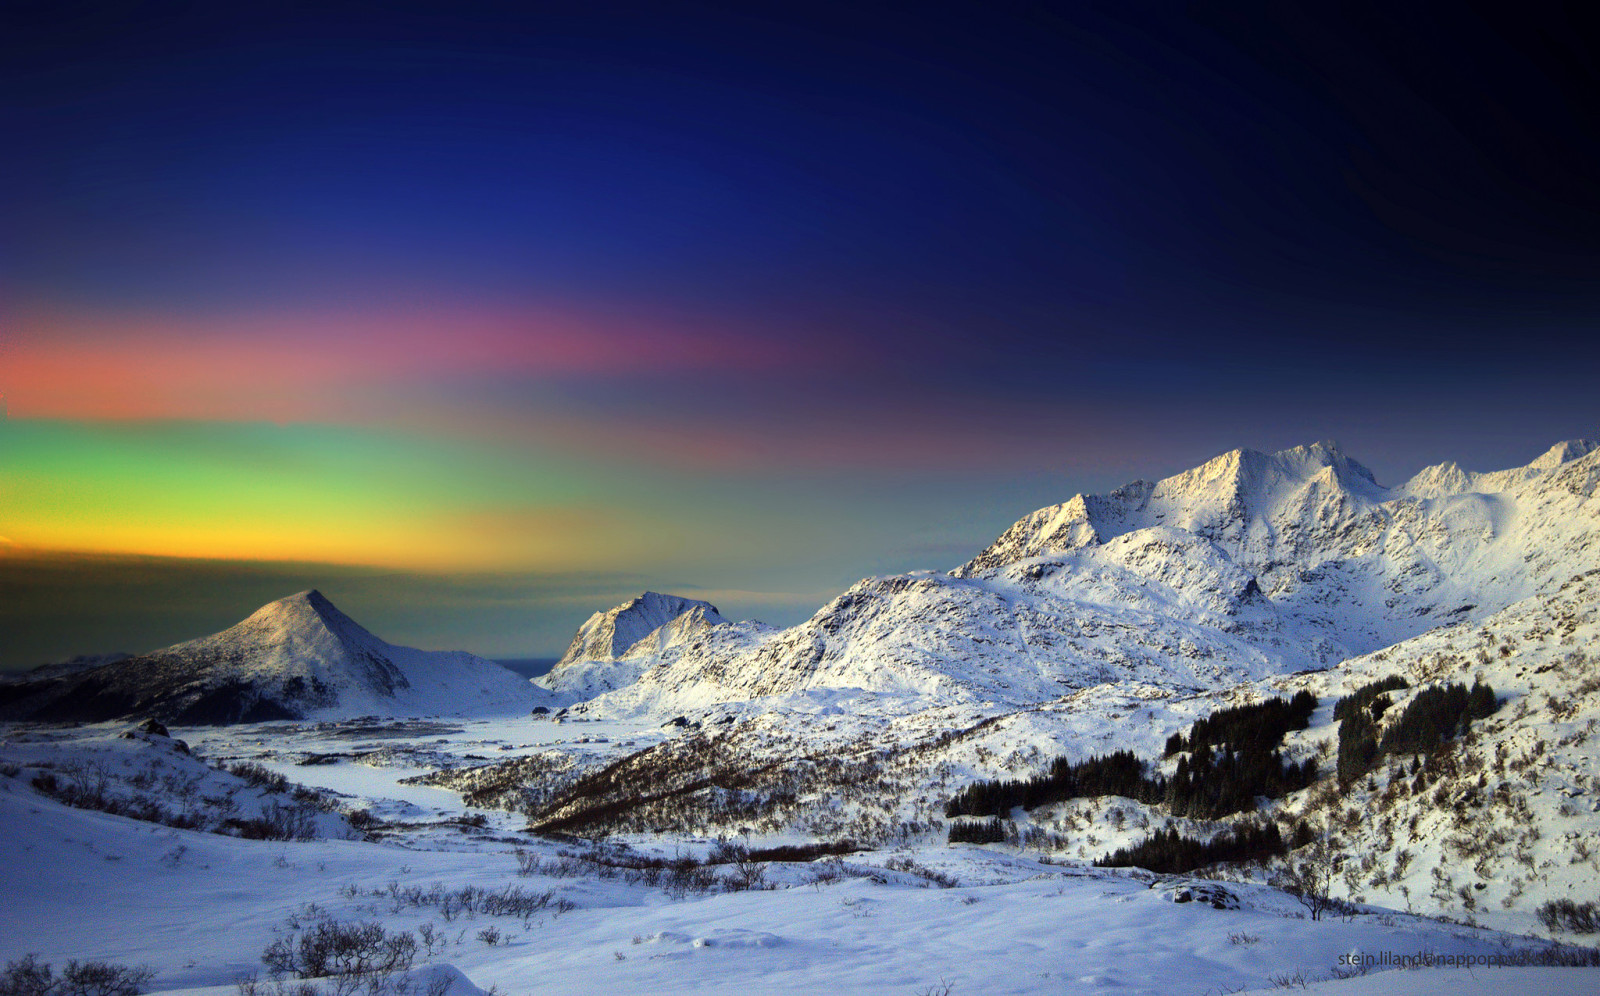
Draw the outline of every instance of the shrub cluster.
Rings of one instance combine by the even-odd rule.
[[[1349,695],[1338,700],[1335,704],[1333,712],[1334,719],[1342,720],[1359,711],[1367,711],[1375,718],[1381,715],[1387,708],[1391,701],[1385,692],[1405,689],[1409,687],[1405,679],[1398,675],[1392,675],[1359,687]]]
[[[597,842],[582,852],[560,850],[554,859],[544,859],[532,852],[520,849],[516,853],[520,875],[544,874],[554,877],[594,877],[600,879],[620,879],[628,883],[661,888],[671,898],[706,894],[718,889],[728,892],[772,889],[773,885],[766,880],[768,851],[754,850],[725,837],[718,839],[705,862],[683,853],[671,858],[638,854],[620,845]],[[820,850],[835,851],[839,845],[816,845]],[[845,842],[843,853],[857,849]]]
[[[1385,753],[1426,753],[1440,745],[1443,741],[1465,733],[1471,721],[1489,716],[1498,709],[1499,703],[1491,687],[1481,682],[1475,682],[1471,689],[1459,683],[1425,689],[1417,694],[1398,718],[1385,731],[1381,746]]]
[[[1157,831],[1133,847],[1120,849],[1094,862],[1099,867],[1139,867],[1165,874],[1181,874],[1203,866],[1223,862],[1261,862],[1286,853],[1287,849],[1276,823],[1269,820],[1259,823],[1248,821],[1241,822],[1206,842],[1180,835],[1175,828]]]
[[[1577,903],[1569,899],[1557,899],[1542,904],[1535,910],[1539,920],[1549,931],[1560,929],[1575,933],[1593,933],[1600,929],[1600,904],[1589,902]]]
[[[510,885],[494,890],[469,885],[456,889],[448,889],[438,882],[427,888],[420,886],[403,886],[392,880],[385,888],[371,890],[372,897],[389,900],[391,912],[397,913],[408,907],[437,909],[448,924],[461,914],[518,917],[526,923],[535,915],[548,910],[557,916],[576,907],[569,900],[557,898],[553,890],[534,892]],[[518,851],[519,861],[524,853]]]
[[[33,953],[18,961],[8,962],[0,978],[0,992],[8,996],[136,996],[143,991],[142,987],[154,976],[153,970],[145,967],[132,968],[100,962],[69,961],[60,976],[55,975],[50,964],[39,962]]]
[[[54,772],[45,771],[35,775],[31,782],[32,786],[41,793],[73,807],[94,810],[132,819],[155,823],[179,829],[205,829],[207,822],[206,817],[198,812],[171,810],[147,796],[123,797],[111,794],[103,781],[99,783],[59,779]]]
[[[237,836],[248,839],[271,840],[293,840],[306,841],[316,839],[318,809],[312,806],[299,804],[285,806],[270,801],[264,806],[260,816],[251,818],[227,818],[223,824]]]
[[[227,770],[253,787],[259,788],[272,793],[284,793],[289,791],[290,784],[286,776],[275,772],[256,762],[238,762],[228,766]]]

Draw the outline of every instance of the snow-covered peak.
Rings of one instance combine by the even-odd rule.
[[[383,643],[340,610],[318,590],[310,589],[270,602],[227,631],[192,643],[227,640],[232,637],[275,643],[294,643],[310,646],[327,645],[331,642],[349,647]]]
[[[623,657],[634,645],[685,614],[698,610],[700,620],[707,625],[716,625],[728,622],[710,602],[647,591],[607,611],[594,613],[579,629],[555,670],[586,660],[612,661]]]
[[[223,632],[67,675],[35,681],[30,701],[18,701],[15,712],[40,718],[99,720],[124,716],[152,716],[167,722],[205,724],[380,714],[457,714],[525,708],[553,698],[504,667],[461,651],[433,652],[388,644],[356,623],[317,590],[307,590],[269,603]]]
[[[1527,465],[1498,471],[1484,472],[1465,471],[1452,461],[1428,467],[1392,491],[1392,497],[1428,499],[1473,493],[1492,494],[1503,492],[1573,461],[1580,459],[1600,449],[1600,444],[1586,439],[1573,439],[1557,443]]]
[[[1528,465],[1531,469],[1547,470],[1580,458],[1600,448],[1600,443],[1585,439],[1574,439],[1560,442],[1556,444]]]
[[[1222,516],[1270,518],[1307,488],[1316,487],[1332,492],[1341,492],[1369,501],[1381,500],[1383,493],[1370,470],[1345,455],[1335,442],[1321,442],[1268,454],[1248,449],[1235,449],[1191,470],[1159,482],[1152,495],[1152,504],[1190,511],[1192,519],[1203,517],[1220,526]]]
[[[1027,558],[1058,553],[1109,540],[1134,530],[1156,526],[1176,526],[1210,539],[1243,541],[1288,523],[1341,517],[1384,500],[1388,496],[1369,469],[1347,456],[1336,443],[1325,441],[1268,454],[1241,448],[1220,455],[1195,468],[1154,483],[1137,481],[1107,495],[1079,495],[1065,503],[1039,510],[1020,520],[974,559],[956,571],[959,576],[972,576]]]

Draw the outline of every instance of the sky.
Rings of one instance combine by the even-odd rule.
[[[150,649],[224,628],[268,600],[311,586],[391,642],[504,657],[557,657],[583,618],[648,588],[712,599],[729,615],[793,624],[863,575],[958,565],[1022,514],[1075,495],[1178,472],[1237,446],[1272,450],[1332,437],[1389,484],[1447,458],[1473,470],[1522,465],[1560,439],[1599,435],[1600,301],[1600,57],[1574,11],[1555,4],[935,4],[21,3],[0,15],[0,542],[0,669],[82,654]]]

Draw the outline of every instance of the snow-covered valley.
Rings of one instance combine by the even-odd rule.
[[[10,920],[0,959],[149,965],[148,991],[277,992],[264,953],[293,948],[322,925],[370,923],[413,944],[403,968],[358,980],[374,991],[487,992],[1202,993],[1300,987],[1329,992],[1592,992],[1597,961],[1581,912],[1600,898],[1600,450],[1570,441],[1523,467],[1483,475],[1440,464],[1391,489],[1330,444],[1267,455],[1235,450],[1185,474],[1035,511],[956,570],[865,579],[789,630],[727,620],[709,603],[652,593],[593,615],[554,670],[531,686],[470,655],[427,654],[382,643],[312,591],[273,603],[228,632],[144,656],[0,684],[0,809]],[[1184,774],[1246,754],[1238,733],[1205,749],[1194,733],[1224,710],[1314,696],[1306,721],[1275,733],[1271,765],[1308,765],[1311,781],[1274,783],[1236,809],[1175,794]],[[1027,781],[1124,750],[1143,770],[1135,795],[1037,789],[1044,801],[995,811],[993,843],[952,842],[952,829],[986,827],[988,811],[952,813],[953,799],[974,786]],[[1283,833],[1281,853],[1160,873],[1094,863],[1163,831],[1213,844],[1247,824]],[[1484,688],[1490,705],[1410,736],[1450,683]],[[305,979],[329,994],[356,984],[349,975]],[[314,973],[284,969],[283,992]]]

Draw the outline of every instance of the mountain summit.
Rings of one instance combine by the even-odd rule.
[[[701,653],[708,647],[743,646],[752,636],[772,631],[760,622],[731,623],[709,602],[648,591],[605,612],[596,612],[579,628],[562,659],[538,684],[570,698],[585,699],[635,683],[647,667],[691,653]]]
[[[10,718],[96,721],[127,717],[152,717],[168,723],[190,725],[381,714],[412,715],[519,710],[549,697],[502,666],[463,652],[431,652],[388,644],[364,629],[314,589],[271,602],[223,632],[66,675],[0,686],[0,715]]]
[[[928,571],[862,580],[790,630],[738,630],[724,624],[660,653],[646,640],[629,649],[626,670],[611,669],[605,682],[566,684],[591,712],[625,714],[818,689],[853,690],[1024,706],[1105,682],[1148,681],[1201,689],[1336,664],[1449,623],[1475,621],[1600,566],[1600,447],[1582,440],[1558,444],[1524,467],[1479,474],[1442,464],[1391,490],[1332,442],[1269,453],[1237,449],[1159,482],[1136,481],[1108,494],[1079,496],[1025,515],[971,560],[947,574]]]

